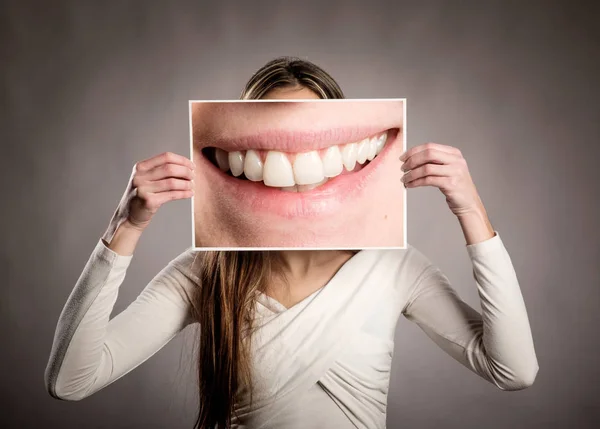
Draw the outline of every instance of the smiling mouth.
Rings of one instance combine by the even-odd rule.
[[[220,148],[212,147],[206,147],[201,150],[204,156],[216,167],[226,174],[241,180],[248,180],[254,182],[262,182],[265,186],[291,192],[306,192],[321,186],[337,176],[358,172],[364,168],[382,152],[388,140],[390,129],[363,139],[357,142],[336,145],[323,149],[297,153],[290,153],[274,150],[257,150],[253,149],[228,152]]]

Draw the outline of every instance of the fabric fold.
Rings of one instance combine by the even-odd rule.
[[[248,404],[240,404],[236,411],[254,427],[262,428],[281,411],[297,401],[310,388],[325,377],[334,364],[352,343],[369,315],[388,296],[393,283],[383,267],[392,263],[393,253],[382,253],[371,250],[363,250],[350,259],[317,294],[284,312],[266,318],[253,337],[252,354],[255,361],[254,400],[251,408]]]

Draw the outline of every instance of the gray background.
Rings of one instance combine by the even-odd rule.
[[[197,2],[150,2],[4,1],[1,15],[1,215],[2,325],[1,334],[2,427],[121,428],[187,428],[194,418],[194,384],[184,335],[128,376],[79,404],[52,400],[44,389],[43,374],[59,312],[119,200],[134,162],[166,150],[188,154],[187,99],[235,99],[250,73],[276,55],[300,55],[321,64],[339,81],[349,97],[408,97],[408,146],[432,140],[462,149],[492,220],[511,253],[527,303],[541,369],[534,387],[520,392],[501,392],[467,371],[441,352],[418,328],[402,318],[399,324],[388,411],[389,428],[590,428],[599,422],[598,310],[599,294],[598,169],[600,126],[597,110],[599,65],[597,10],[578,2],[484,1],[399,2],[309,1],[270,4],[258,1],[237,5],[227,0],[210,6]],[[436,189],[409,190],[408,201],[408,239],[445,271],[465,300],[477,306],[477,297],[460,229]],[[115,310],[121,311],[168,261],[190,245],[190,202],[176,202],[162,209],[141,241]]]

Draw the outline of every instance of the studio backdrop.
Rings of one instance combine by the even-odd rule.
[[[136,162],[165,151],[189,155],[188,100],[236,100],[250,75],[271,58],[283,55],[299,56],[319,64],[339,82],[348,98],[407,98],[407,147],[431,141],[458,147],[463,153],[495,229],[499,231],[515,265],[530,318],[540,369],[535,385],[521,392],[502,392],[450,359],[416,326],[401,318],[397,330],[387,418],[389,428],[598,428],[599,345],[599,187],[598,52],[597,12],[588,3],[537,1],[407,1],[199,2],[195,1],[81,2],[59,0],[51,2],[7,1],[0,8],[1,48],[0,187],[2,196],[0,262],[3,281],[1,307],[2,426],[9,428],[191,428],[196,410],[191,334],[187,331],[132,373],[81,403],[56,401],[45,392],[44,373],[58,316],[97,241],[106,228]],[[476,307],[479,300],[460,228],[436,188],[407,190],[407,240],[439,266],[465,301]],[[114,310],[122,311],[166,263],[190,246],[191,211],[189,200],[165,205],[141,240]]]

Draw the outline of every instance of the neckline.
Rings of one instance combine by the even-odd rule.
[[[290,307],[287,307],[277,300],[261,291],[258,291],[258,299],[263,305],[272,311],[279,314],[294,310],[311,300],[333,283],[336,278],[340,276],[343,271],[348,269],[349,264],[360,254],[365,252],[363,250],[359,250],[340,266],[340,267],[326,283],[326,284],[316,290]]]
[[[290,307],[287,307],[276,299],[268,295],[261,291],[258,292],[260,302],[272,311],[276,313],[283,313],[296,308],[297,307],[308,301],[315,296],[324,289],[326,284],[301,300],[294,304]]]

